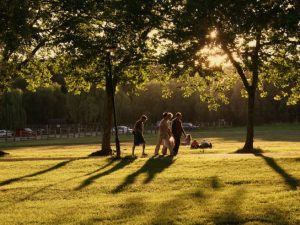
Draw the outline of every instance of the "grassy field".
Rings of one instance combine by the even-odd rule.
[[[230,154],[243,146],[244,130],[240,128],[220,129],[213,129],[191,133],[197,140],[208,139],[213,142],[213,149],[204,151],[181,147],[179,156],[174,158],[168,157],[151,158],[154,148],[156,135],[146,135],[148,157],[140,158],[141,148],[137,147],[138,158],[129,157],[131,146],[132,136],[121,136],[123,157],[120,161],[112,158],[77,158],[85,157],[92,152],[99,149],[98,137],[62,140],[58,143],[46,141],[17,143],[16,146],[2,143],[1,147],[11,155],[0,159],[0,225],[39,224],[147,224],[212,224],[245,224],[250,225],[265,224],[286,225],[291,224],[296,225],[300,224],[300,126],[273,126],[271,127],[260,127],[256,129],[255,146],[261,148],[264,153],[259,155],[245,154]]]

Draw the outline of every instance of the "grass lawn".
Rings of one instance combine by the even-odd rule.
[[[90,153],[99,149],[98,137],[62,140],[57,144],[46,141],[9,144],[1,143],[1,148],[11,154],[0,159],[0,225],[39,224],[153,224],[217,224],[245,224],[249,225],[266,224],[283,225],[287,224],[300,225],[300,126],[257,127],[256,132],[255,146],[261,148],[265,154],[260,155],[244,154],[229,154],[242,147],[245,134],[243,129],[237,128],[199,131],[191,134],[198,140],[209,139],[213,144],[213,149],[202,151],[181,147],[179,156],[174,158],[166,157],[154,158],[150,157],[154,150],[156,135],[146,135],[148,157],[143,158],[139,156],[141,152],[140,146],[136,150],[137,158],[130,158],[132,136],[121,136],[123,157],[120,161],[109,158],[75,158],[85,157]]]

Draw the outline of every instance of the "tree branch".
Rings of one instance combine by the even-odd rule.
[[[221,46],[223,50],[226,54],[228,57],[230,61],[236,69],[238,73],[241,78],[244,85],[247,91],[249,91],[250,87],[249,83],[248,82],[245,74],[239,62],[236,61],[233,57],[231,52],[226,45],[222,42],[221,41]]]
[[[253,77],[252,81],[252,85],[251,85],[254,90],[256,89],[258,82],[259,58],[259,52],[261,48],[261,31],[258,31],[256,35],[256,44],[255,48],[253,52],[252,59],[252,73]]]

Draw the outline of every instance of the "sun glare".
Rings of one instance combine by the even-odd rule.
[[[219,66],[223,64],[226,60],[226,56],[224,55],[212,55],[208,57],[208,61],[209,61],[211,66]]]
[[[211,32],[209,36],[210,36],[211,39],[215,39],[217,36],[217,31],[215,30]]]

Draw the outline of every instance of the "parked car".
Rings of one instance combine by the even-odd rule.
[[[123,134],[133,133],[131,132],[134,131],[130,128],[126,126],[117,126],[118,128],[118,133]],[[112,132],[115,132],[115,128],[114,129],[113,127]]]
[[[19,128],[17,129],[16,130],[16,136],[21,137],[27,137],[34,136],[35,134],[32,129],[28,128]]]
[[[196,126],[191,123],[185,122],[186,123],[182,123],[183,128],[187,130],[189,130],[197,128],[197,126]]]
[[[12,137],[13,136],[13,132],[12,132],[8,130],[0,130],[0,138],[3,137]]]

